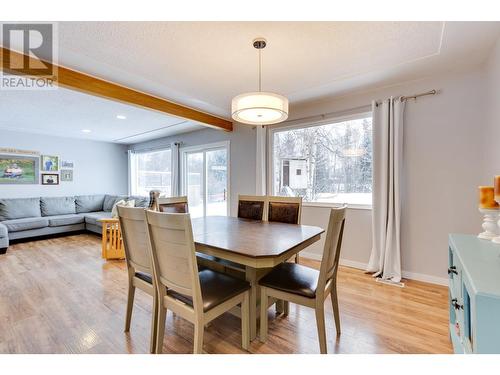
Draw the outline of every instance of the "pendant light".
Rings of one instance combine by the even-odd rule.
[[[268,125],[283,122],[288,118],[288,99],[281,95],[269,92],[263,92],[261,89],[262,76],[261,71],[262,60],[261,53],[266,46],[266,40],[261,38],[253,40],[253,47],[257,49],[259,53],[259,91],[241,94],[233,98],[232,103],[232,117],[235,121],[246,124],[257,125]]]

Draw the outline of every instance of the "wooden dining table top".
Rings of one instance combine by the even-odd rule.
[[[324,229],[314,226],[252,220],[226,216],[206,216],[192,219],[192,225],[195,244],[201,245],[237,254],[241,256],[256,258],[277,257],[298,246],[316,237],[320,236]]]

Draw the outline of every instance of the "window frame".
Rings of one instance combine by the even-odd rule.
[[[204,168],[206,168],[206,163],[205,152],[225,148],[227,153],[227,178],[226,215],[230,217],[231,209],[231,173],[230,140],[223,141],[205,144],[183,147],[180,148],[180,190],[182,195],[187,195],[186,187],[187,188],[186,158],[189,153],[204,152],[204,161],[203,159]],[[206,197],[204,196],[203,210],[205,218],[206,216],[207,207]],[[203,177],[204,195],[206,194],[206,170]]]
[[[301,129],[331,124],[339,123],[351,120],[355,120],[370,117],[373,119],[373,112],[370,110],[350,114],[330,117],[312,121],[302,120],[292,121],[288,124],[276,127],[272,127],[268,133],[268,157],[267,164],[269,172],[267,178],[267,189],[270,194],[268,195],[273,195],[275,190],[275,183],[274,178],[275,174],[274,161],[274,138],[276,133],[290,130]],[[303,202],[303,206],[308,207],[323,207],[327,208],[338,207],[340,203],[318,202]],[[372,204],[357,204],[347,203],[347,207],[351,209],[371,210],[373,206],[373,198],[372,200]]]
[[[137,172],[132,170],[135,164],[133,160],[134,154],[141,154],[154,153],[158,152],[167,151],[167,150],[171,152],[171,163],[170,161],[171,167],[170,190],[172,191],[174,179],[174,170],[172,154],[172,147],[168,146],[164,147],[142,149],[136,150],[132,149],[130,150],[129,169],[129,195],[136,195],[141,196],[138,194],[134,193],[134,187],[136,187],[137,183],[134,183],[134,176],[137,180]]]

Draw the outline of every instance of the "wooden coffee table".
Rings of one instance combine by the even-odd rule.
[[[99,219],[98,221],[102,223],[102,258],[107,260],[116,259],[125,259],[125,254],[121,231],[118,219],[111,218],[109,219]]]

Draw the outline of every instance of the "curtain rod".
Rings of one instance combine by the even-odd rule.
[[[432,89],[432,90],[422,93],[411,95],[413,96],[403,96],[399,99],[402,101],[404,101],[410,99],[415,99],[419,97],[430,95],[435,95],[437,94],[437,90],[436,89]]]
[[[158,151],[163,150],[170,149],[172,144],[176,145],[180,147],[185,143],[181,141],[175,141],[177,142],[173,142],[166,144],[162,144],[155,146],[144,148],[138,148],[136,149],[132,148],[128,149],[133,153],[142,153],[152,151]]]
[[[287,121],[283,122],[283,124],[291,125],[296,123],[300,123],[306,121],[317,121],[326,120],[331,117],[339,117],[344,115],[355,114],[360,112],[371,111],[371,105],[365,105],[340,111],[327,113],[319,115],[305,117]],[[435,95],[439,93],[436,89],[432,89],[432,90],[425,92],[408,96],[401,96],[400,99],[401,101],[405,101],[409,99],[415,99],[419,97],[430,95]],[[375,103],[377,106],[381,104],[381,101],[376,101]]]
[[[419,97],[431,95],[435,95],[439,92],[435,89],[433,89],[426,92],[421,93],[412,95],[410,96],[401,96],[400,99],[401,101],[405,101],[409,99],[416,99]],[[376,106],[380,105],[382,102],[383,101],[378,101],[374,104],[376,104]]]

